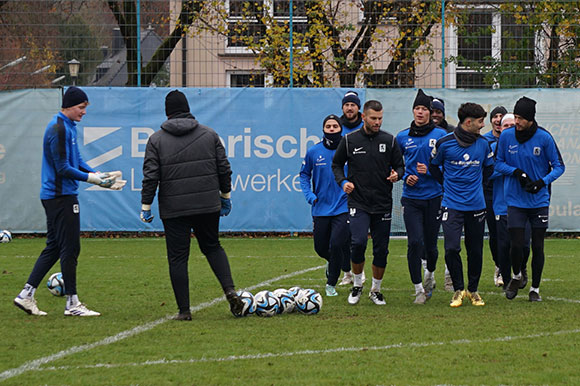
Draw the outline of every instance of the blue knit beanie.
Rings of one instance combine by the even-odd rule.
[[[71,107],[88,101],[88,96],[84,91],[77,87],[72,86],[68,88],[63,97],[62,106],[60,107],[65,108]]]
[[[342,100],[342,105],[343,107],[345,103],[351,102],[355,104],[359,107],[360,110],[361,106],[361,103],[357,92],[353,91],[348,91],[344,96]]]

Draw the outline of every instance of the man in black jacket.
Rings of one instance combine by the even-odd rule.
[[[391,224],[392,196],[392,184],[400,179],[404,173],[404,167],[402,155],[393,135],[380,130],[383,117],[383,107],[379,101],[371,100],[364,104],[362,118],[364,123],[361,129],[346,135],[342,138],[334,156],[332,166],[336,181],[348,195],[348,202],[351,234],[352,268],[354,279],[353,287],[348,299],[349,303],[353,305],[359,302],[362,291],[362,280],[369,227],[373,243],[372,287],[368,297],[377,305],[386,304],[380,291],[386,265]],[[344,165],[348,161],[348,177],[344,173]]]
[[[188,273],[188,265],[191,230],[193,229],[201,251],[206,257],[223,290],[230,305],[231,312],[236,316],[240,316],[243,306],[242,301],[236,293],[227,256],[219,241],[219,217],[229,215],[231,208],[230,194],[231,190],[231,168],[224,149],[216,132],[209,127],[199,124],[191,114],[187,100],[183,93],[175,90],[166,95],[165,105],[167,120],[161,125],[161,129],[152,135],[147,142],[143,168],[141,221],[152,222],[151,206],[158,187],[159,210],[165,233],[170,276],[179,312],[175,320],[191,320]]]

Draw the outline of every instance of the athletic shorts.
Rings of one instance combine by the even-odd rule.
[[[526,222],[529,221],[532,228],[548,228],[549,211],[549,207],[531,208],[523,208],[508,206],[508,229],[513,228],[526,228]]]

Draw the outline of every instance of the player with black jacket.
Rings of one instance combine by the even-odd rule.
[[[332,168],[336,181],[348,195],[349,216],[350,220],[352,260],[354,279],[353,288],[348,300],[350,304],[358,304],[362,291],[362,272],[364,268],[365,256],[369,227],[373,241],[373,272],[372,287],[368,297],[377,305],[386,305],[380,289],[387,261],[389,236],[390,236],[392,201],[392,184],[401,179],[404,173],[404,166],[401,152],[393,135],[380,130],[383,117],[383,107],[379,101],[372,100],[365,103],[362,115],[364,124],[362,128],[343,137],[333,158]],[[344,166],[348,161],[348,176],[344,175]]]

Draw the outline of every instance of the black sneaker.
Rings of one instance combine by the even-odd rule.
[[[243,301],[242,300],[237,294],[234,289],[231,289],[226,291],[225,296],[226,294],[226,298],[230,305],[230,309],[233,315],[237,317],[241,317],[244,305]]]
[[[192,319],[192,317],[191,312],[187,311],[189,312],[181,312],[174,317],[173,316],[173,320],[182,321],[191,321]]]
[[[528,279],[527,268],[523,268],[521,269],[522,279],[519,288],[520,289],[524,289],[526,286],[528,282]]]
[[[532,302],[541,302],[542,300],[542,299],[539,294],[535,291],[530,291],[529,294],[529,301]]]
[[[512,278],[509,283],[505,291],[506,297],[506,298],[510,300],[514,299],[517,295],[518,291],[520,287],[521,280],[518,280],[514,278]]]

